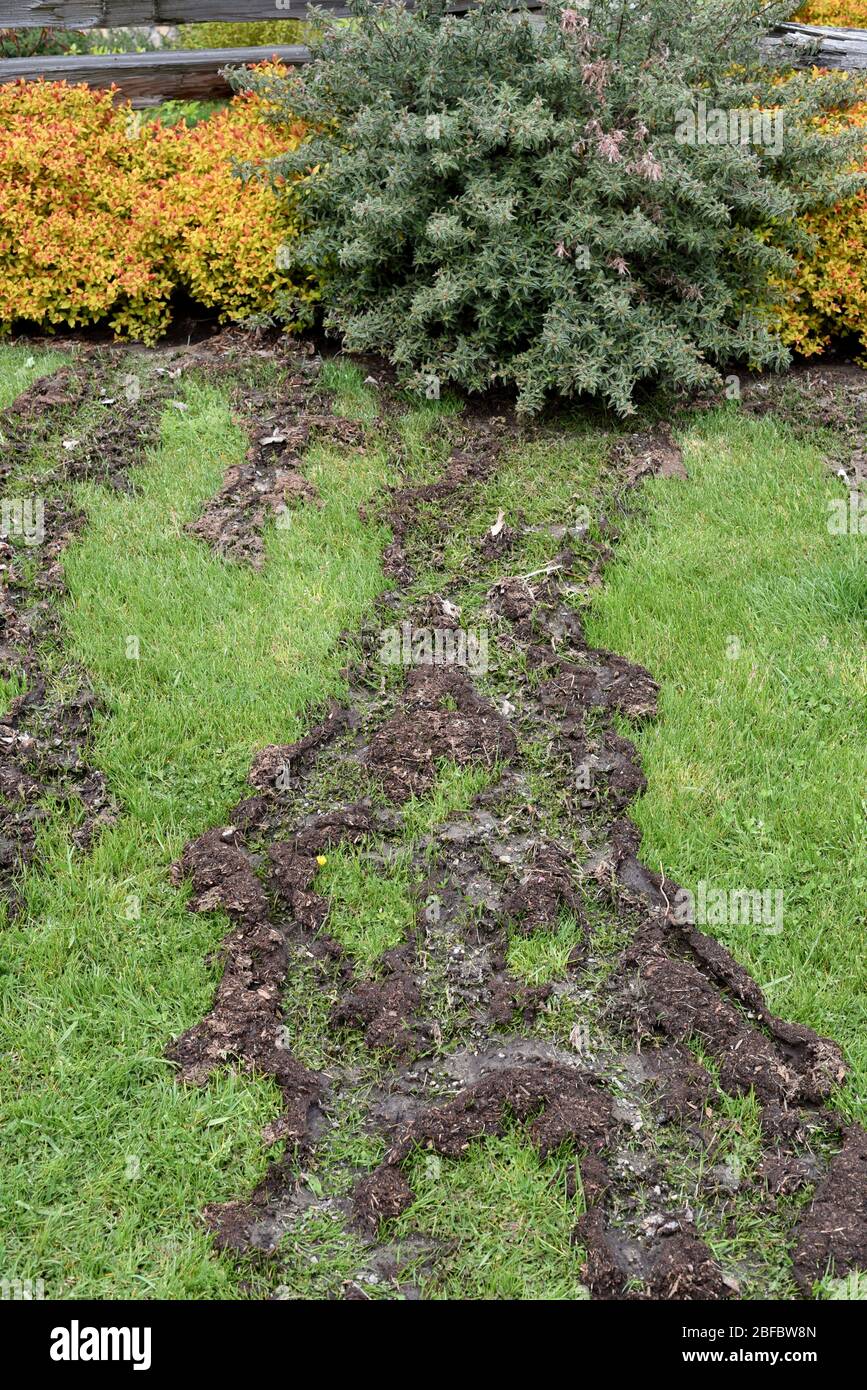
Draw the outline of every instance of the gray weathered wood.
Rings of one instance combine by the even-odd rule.
[[[790,23],[777,26],[764,41],[763,50],[775,59],[784,57],[795,66],[809,66],[813,64],[824,68],[854,70],[867,68],[867,30],[847,29],[817,26],[807,26]]]
[[[115,84],[134,107],[150,106],[169,99],[205,99],[228,96],[228,85],[220,73],[223,68],[264,62],[276,54],[285,64],[298,64],[309,60],[309,49],[299,45],[271,45],[266,46],[187,51],[170,51],[102,56],[65,56],[10,59],[0,62],[0,84],[24,78],[30,80],[42,76],[49,80],[83,83],[93,88],[107,88]]]
[[[213,50],[159,50],[136,54],[48,56],[0,60],[0,84],[23,79],[65,80],[103,89],[115,84],[134,106],[154,105],[166,99],[203,99],[225,96],[230,89],[220,74],[223,68],[261,62],[275,54],[291,65],[309,61],[309,50],[297,44]],[[7,20],[7,11],[15,11],[15,27],[23,27],[22,12],[41,15],[40,23],[62,21],[69,25],[145,22],[147,17],[168,23],[179,17],[202,20],[224,17],[237,21],[258,17],[266,12],[262,0],[113,0],[87,5],[85,0],[0,0],[0,28]],[[763,42],[763,52],[776,59],[783,56],[797,66],[817,65],[831,68],[867,69],[867,31],[787,24],[776,27]],[[303,5],[292,0],[293,11],[277,11],[269,3],[266,16],[303,16]],[[346,11],[333,0],[321,0],[336,15]],[[454,10],[471,8],[457,0]],[[534,8],[540,0],[523,0]]]
[[[305,19],[308,0],[284,0],[278,5],[275,0],[0,0],[0,27],[19,28],[48,27],[64,29],[79,29],[220,21],[236,23],[264,20]],[[342,0],[317,0],[323,8],[338,16],[346,16],[349,12]],[[463,4],[459,1],[452,7],[456,10],[469,8],[470,0]]]
[[[80,29],[218,21],[235,22],[305,18],[306,0],[291,0],[287,8],[279,8],[273,0],[0,0],[0,27],[19,28],[46,27],[65,29]],[[343,6],[323,0],[324,8],[347,12]]]

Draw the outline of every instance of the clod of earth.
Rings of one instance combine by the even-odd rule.
[[[397,1216],[412,1205],[413,1192],[402,1175],[396,1177],[396,1168],[416,1146],[449,1157],[461,1157],[473,1140],[502,1133],[509,1114],[522,1121],[529,1121],[529,1135],[543,1157],[568,1142],[595,1155],[607,1145],[613,1122],[611,1100],[579,1071],[543,1062],[539,1066],[496,1071],[465,1090],[454,1100],[419,1114],[396,1138],[379,1169],[357,1185],[353,1197],[355,1218],[364,1229],[372,1232],[385,1213]]]
[[[826,1175],[817,1185],[812,1202],[798,1222],[793,1262],[795,1277],[803,1293],[808,1296],[814,1283],[830,1271],[838,1278],[854,1271],[867,1269],[867,1135],[859,1126],[851,1126],[845,1131],[843,1146],[832,1160]]]
[[[303,475],[302,456],[313,434],[345,445],[360,444],[364,434],[355,422],[315,408],[321,403],[316,381],[319,359],[297,355],[291,374],[284,379],[275,400],[260,393],[237,393],[237,419],[254,440],[247,452],[247,463],[228,468],[218,494],[208,502],[200,516],[185,528],[226,558],[260,569],[265,560],[264,531],[267,519],[276,519],[278,525],[289,526],[291,510],[304,505],[321,505],[316,487]]]
[[[515,755],[515,737],[508,724],[492,704],[478,694],[469,676],[458,667],[419,666],[411,669],[407,677],[401,711],[393,715],[371,738],[368,761],[390,799],[398,805],[413,795],[420,796],[433,785],[439,761],[449,760],[463,767],[477,762],[487,766],[509,762]]]

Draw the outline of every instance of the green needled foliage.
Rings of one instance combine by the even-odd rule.
[[[536,412],[550,394],[596,393],[622,414],[632,413],[635,388],[646,380],[688,390],[709,385],[726,362],[784,365],[787,353],[772,329],[769,310],[807,237],[797,223],[799,213],[830,205],[864,180],[848,171],[864,134],[825,135],[814,126],[817,113],[854,102],[863,89],[856,80],[793,74],[786,81],[759,60],[759,38],[793,6],[748,0],[551,3],[542,16],[510,10],[507,0],[485,0],[465,17],[446,16],[441,0],[423,0],[412,10],[351,0],[354,21],[337,24],[317,12],[313,62],[285,77],[245,72],[235,78],[319,130],[302,148],[271,163],[272,174],[315,170],[302,196],[306,234],[296,246],[299,259],[326,280],[327,324],[352,350],[384,352],[416,388],[434,397],[446,381],[474,391],[505,382],[518,388],[520,409]]]

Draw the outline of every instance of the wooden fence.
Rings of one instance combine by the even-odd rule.
[[[222,69],[264,61],[275,55],[292,66],[309,60],[309,51],[301,45],[270,45],[257,47],[192,50],[163,50],[113,55],[36,56],[0,60],[0,84],[21,78],[76,81],[98,89],[116,85],[135,107],[153,105],[168,99],[205,99],[229,94]],[[86,29],[220,21],[237,22],[306,18],[306,0],[0,0],[0,28],[30,28]],[[777,57],[783,52],[795,66],[816,65],[844,69],[867,69],[867,31],[787,24],[775,28],[765,41],[764,50]],[[319,0],[321,6],[339,17],[349,12],[338,0]],[[471,0],[450,7],[457,13],[467,10]],[[524,0],[532,8],[538,8],[542,0]]]

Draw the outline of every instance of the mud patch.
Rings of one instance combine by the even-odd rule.
[[[641,1055],[644,1076],[657,1086],[662,1121],[701,1125],[705,1117],[705,1111],[714,1089],[713,1080],[707,1070],[698,1063],[687,1049],[676,1044],[644,1050]]]
[[[100,829],[116,819],[116,807],[103,774],[88,763],[86,758],[96,700],[91,692],[83,690],[65,700],[47,701],[44,685],[39,678],[24,695],[14,700],[0,723],[0,888],[14,913],[21,907],[15,884],[20,872],[33,861],[38,825],[47,819],[52,807],[59,804],[81,814],[71,837],[76,848],[87,850]]]
[[[390,1206],[395,1207],[394,1216],[402,1213],[414,1201],[412,1190],[398,1167],[416,1147],[458,1159],[474,1140],[502,1133],[510,1117],[528,1123],[528,1133],[543,1159],[567,1142],[596,1156],[607,1145],[614,1122],[611,1101],[601,1088],[576,1070],[544,1062],[532,1067],[497,1069],[465,1090],[453,1100],[419,1114],[398,1133],[379,1169],[356,1186],[353,1201],[356,1218],[367,1230],[373,1221],[384,1220]]]
[[[521,1122],[529,1122],[529,1133],[543,1159],[566,1142],[598,1153],[607,1143],[614,1121],[611,1101],[597,1082],[574,1069],[543,1062],[539,1066],[494,1071],[447,1104],[433,1108],[416,1119],[396,1138],[385,1160],[390,1165],[402,1162],[416,1145],[449,1157],[459,1157],[472,1140],[502,1132],[508,1113]]]
[[[687,474],[681,449],[674,439],[670,426],[662,423],[650,431],[633,433],[617,443],[612,451],[612,460],[623,469],[626,485],[631,487],[649,476],[667,479],[687,479]]]
[[[207,874],[188,856],[197,907],[224,906],[244,926],[275,931],[275,990],[262,1005],[266,1069],[279,1025],[287,941],[303,942],[331,1026],[322,1049],[332,1059],[309,1084],[306,1134],[289,1124],[289,1137],[311,1150],[340,1132],[334,1103],[350,1095],[365,1136],[389,1147],[374,1172],[341,1171],[341,1195],[353,1180],[352,1214],[375,1259],[382,1227],[407,1212],[415,1200],[404,1165],[416,1149],[459,1159],[473,1142],[523,1123],[542,1158],[567,1145],[576,1155],[570,1179],[589,1207],[575,1235],[587,1248],[587,1281],[596,1298],[719,1300],[739,1295],[738,1280],[712,1254],[710,1227],[724,1217],[736,1236],[735,1200],[789,1225],[784,1199],[822,1175],[822,1160],[798,1147],[814,1127],[827,1139],[826,1100],[845,1073],[838,1047],[807,1029],[772,1016],[756,983],[719,943],[671,915],[676,886],[640,861],[640,833],[623,812],[645,785],[635,749],[615,722],[654,718],[659,688],[647,670],[587,644],[576,600],[610,553],[605,545],[562,551],[540,574],[496,579],[485,571],[516,543],[504,524],[473,548],[468,564],[509,652],[508,687],[453,664],[416,666],[398,690],[385,677],[367,629],[359,665],[348,669],[351,700],[294,743],[263,749],[250,773],[257,794],[230,814],[228,859],[211,840]],[[316,854],[346,835],[364,843],[362,853],[386,876],[399,855],[408,856],[421,905],[403,944],[381,956],[369,976],[354,973],[347,953],[327,936],[329,902],[315,891]],[[391,490],[383,507],[394,536],[385,561],[394,584],[408,583],[424,543],[425,563],[441,559],[451,509],[496,466],[500,425],[454,451],[436,483]],[[274,1247],[285,1214],[297,1205],[300,1176],[288,1149],[252,1202],[225,1207],[235,1249]],[[498,769],[499,778],[460,812],[407,843],[399,808],[431,791],[441,763]],[[721,1140],[721,1092],[763,1102],[761,1144],[753,1179],[733,1181],[713,1152]],[[454,629],[460,617],[451,580],[439,576],[437,593],[387,596],[387,619]],[[282,819],[291,804],[316,805],[317,774],[338,765],[361,773],[370,798],[296,819],[286,837]],[[682,477],[671,432],[660,430],[628,440],[619,460],[629,486],[647,473]],[[543,734],[545,771],[554,791],[541,790],[518,733]],[[511,951],[524,951],[528,979],[537,960],[553,962],[551,981],[524,985],[510,973]],[[562,1003],[572,1012],[557,1044],[543,1034]],[[241,1028],[219,1058],[257,1052]],[[228,976],[238,975],[237,952],[251,953],[233,933],[226,945]],[[554,937],[568,913],[582,929],[580,942]],[[814,1235],[805,1225],[803,1262],[819,1262]],[[597,942],[595,921],[603,905],[608,939]],[[695,1173],[695,1189],[684,1202],[684,1166]],[[689,1052],[695,1041],[712,1060],[705,1069]],[[847,1215],[854,1249],[860,1237]]]
[[[0,669],[7,680],[16,680],[24,689],[3,715],[0,736],[0,889],[14,914],[21,906],[17,883],[21,871],[33,862],[37,827],[57,804],[71,811],[78,822],[70,837],[77,848],[88,848],[100,829],[115,820],[117,809],[102,773],[88,764],[92,725],[98,706],[82,672],[64,668],[50,676],[44,654],[60,644],[57,603],[65,591],[61,554],[83,524],[83,517],[68,499],[68,483],[84,475],[79,466],[88,453],[72,435],[63,441],[54,438],[112,371],[111,359],[97,353],[44,379],[38,380],[4,412],[0,421],[0,471],[6,488],[36,500],[41,512],[32,545],[12,545],[8,536],[0,540]],[[122,469],[140,460],[127,452],[122,458],[109,452],[107,461],[119,486]],[[27,471],[39,450],[55,453],[54,467],[34,473]],[[53,693],[59,686],[71,686],[76,692],[66,698]]]
[[[440,761],[448,759],[463,767],[477,762],[489,767],[512,760],[516,752],[515,736],[504,718],[490,702],[479,696],[468,674],[456,667],[419,666],[408,672],[401,709],[371,737],[367,762],[380,781],[387,796],[397,804],[424,793],[433,785]]]
[[[412,1019],[421,1002],[421,993],[414,974],[415,950],[411,946],[388,951],[382,959],[383,979],[358,981],[332,1009],[331,1020],[335,1027],[362,1028],[368,1048],[385,1050],[403,1056],[411,1056],[418,1048],[418,1036],[411,1026]]]
[[[275,788],[284,790],[290,785],[292,778],[308,769],[319,749],[349,725],[353,717],[351,711],[341,708],[333,701],[325,718],[300,739],[289,745],[269,745],[256,754],[247,779],[253,786],[262,790]]]
[[[375,1235],[381,1222],[392,1221],[407,1211],[414,1201],[414,1194],[408,1181],[400,1168],[392,1167],[383,1167],[358,1183],[353,1194],[353,1215],[360,1228],[371,1236]]]
[[[218,495],[208,502],[200,516],[185,528],[225,558],[260,570],[265,560],[264,533],[267,519],[274,519],[284,530],[290,526],[292,510],[304,505],[321,505],[316,487],[303,475],[302,456],[313,435],[336,441],[346,447],[360,445],[364,434],[357,423],[316,408],[316,379],[321,364],[318,358],[299,354],[289,361],[289,370],[276,395],[238,392],[235,400],[238,421],[253,441],[247,451],[246,463],[228,468]]]
[[[812,1203],[798,1222],[793,1260],[795,1277],[803,1293],[809,1296],[814,1282],[829,1274],[838,1278],[856,1270],[867,1271],[867,1134],[859,1127],[853,1126],[846,1131],[842,1149],[832,1160],[827,1174],[817,1186]]]
[[[225,965],[212,1008],[203,1021],[183,1034],[166,1054],[178,1067],[181,1080],[203,1085],[216,1067],[235,1059],[254,1072],[273,1077],[283,1094],[286,1113],[269,1131],[269,1140],[289,1139],[295,1145],[306,1139],[312,1108],[319,1102],[321,1079],[299,1064],[289,1053],[283,1023],[283,989],[288,966],[288,935],[292,926],[305,932],[323,925],[328,902],[309,890],[317,868],[316,853],[345,839],[360,840],[367,828],[366,816],[358,812],[354,815],[324,816],[297,832],[293,839],[273,845],[270,852],[272,881],[289,913],[288,921],[274,924],[267,894],[251,854],[243,846],[236,826],[208,831],[187,845],[172,874],[176,884],[190,878],[194,894],[187,905],[192,912],[208,912],[220,907],[238,924],[221,946]]]
[[[504,902],[504,912],[507,919],[515,923],[520,931],[527,935],[546,929],[550,930],[556,927],[562,911],[568,911],[581,921],[581,907],[573,869],[565,852],[556,845],[544,839],[535,843],[518,883],[508,893]]]
[[[201,1023],[181,1036],[166,1055],[178,1064],[180,1078],[192,1084],[203,1084],[214,1069],[230,1060],[240,1060],[253,1071],[272,1076],[283,1091],[286,1109],[280,1135],[298,1141],[306,1136],[310,1106],[319,1095],[319,1080],[296,1063],[285,1048],[282,1027],[282,987],[288,965],[285,934],[270,923],[267,896],[250,860],[231,831],[214,830],[188,845],[174,871],[177,883],[190,876],[194,895],[187,906],[200,913],[220,907],[239,923],[222,946],[226,966],[211,1011]]]
[[[709,1249],[697,1236],[690,1222],[678,1217],[670,1218],[662,1227],[667,1233],[655,1240],[640,1242],[607,1227],[601,1210],[594,1206],[578,1221],[575,1236],[586,1249],[585,1277],[594,1297],[604,1300],[646,1301],[651,1300],[716,1301],[730,1297],[734,1291],[731,1281],[727,1282]]]
[[[386,576],[403,587],[412,582],[414,572],[407,553],[409,534],[417,528],[427,509],[446,500],[452,502],[461,497],[472,486],[481,484],[494,471],[500,454],[507,422],[504,418],[493,418],[471,432],[462,445],[452,451],[443,474],[437,481],[417,486],[389,489],[384,506],[380,509],[382,521],[392,530],[393,540],[386,546],[383,556],[383,568]],[[428,559],[433,566],[442,561],[443,542],[433,538]],[[364,518],[373,513],[371,508],[361,511]]]
[[[96,369],[88,366],[85,360],[74,365],[66,366],[47,376],[38,378],[0,414],[0,477],[5,482],[9,475],[26,467],[33,455],[51,436],[59,422],[71,414],[84,400],[91,388]]]
[[[162,409],[170,398],[170,383],[157,376],[143,383],[136,373],[113,373],[105,378],[109,390],[121,390],[121,396],[101,396],[100,403],[108,411],[85,434],[82,440],[69,440],[66,455],[66,477],[72,481],[96,481],[120,491],[131,491],[129,470],[146,463],[146,452],[159,444]]]
[[[731,1000],[721,993],[696,962],[669,954],[667,947],[677,947],[677,934],[658,921],[645,922],[620,961],[620,1015],[636,1024],[639,1034],[657,1032],[679,1043],[698,1038],[719,1063],[722,1086],[728,1091],[743,1095],[753,1089],[761,1101],[779,1100],[789,1105],[822,1101],[846,1074],[839,1048],[805,1028],[773,1019],[754,983],[750,991],[770,1032],[753,1026]],[[713,959],[719,963],[728,954],[714,942]],[[719,971],[734,977],[740,969],[732,960],[733,972]],[[703,947],[707,939],[696,933]]]

